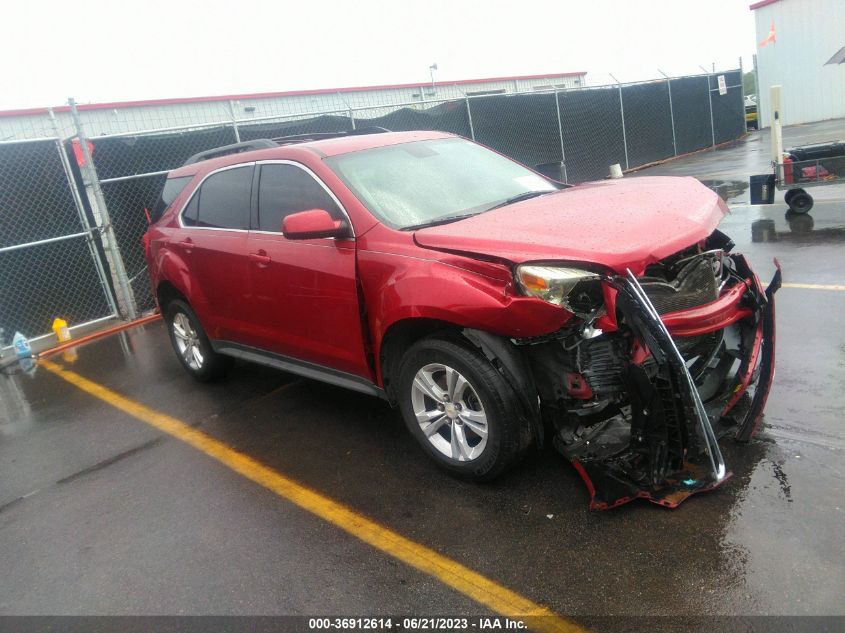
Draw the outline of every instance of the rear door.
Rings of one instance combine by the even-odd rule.
[[[365,377],[371,377],[366,359],[357,291],[355,239],[330,239],[290,240],[281,233],[282,222],[287,215],[305,210],[324,209],[336,218],[349,221],[338,200],[316,176],[303,165],[288,160],[258,164],[256,205],[248,247],[250,257],[249,272],[251,301],[250,322],[251,332],[259,346],[282,355]]]
[[[183,227],[177,246],[183,251],[194,283],[191,293],[190,301],[209,337],[215,340],[240,341],[244,331],[244,315],[249,309],[247,242],[254,163],[221,169],[207,176],[182,213],[180,220]]]

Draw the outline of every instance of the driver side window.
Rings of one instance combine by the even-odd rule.
[[[261,166],[259,178],[258,211],[258,230],[281,233],[282,222],[286,216],[295,213],[315,209],[325,209],[333,218],[340,219],[344,217],[335,201],[317,180],[303,169],[289,164],[270,164]]]

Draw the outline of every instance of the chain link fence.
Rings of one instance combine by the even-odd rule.
[[[497,95],[474,97],[468,100],[474,139],[525,164],[537,168],[556,179],[560,180],[564,178],[559,166],[563,160],[559,121],[555,93],[533,93],[528,94]]]
[[[142,239],[147,227],[146,211],[153,207],[163,187],[167,171],[180,166],[191,156],[198,152],[237,142],[234,126],[220,127],[195,127],[156,133],[103,135],[90,140],[91,155],[95,171],[111,223],[117,248],[123,261],[130,296],[137,312],[145,312],[155,308],[155,301],[150,289],[142,243]]]
[[[545,174],[571,184],[606,177],[610,165],[618,163],[625,171],[739,138],[745,133],[741,70],[724,72],[725,95],[719,92],[718,75],[666,79],[658,81],[532,93],[471,97],[467,100],[474,139],[531,166]]]
[[[126,318],[156,307],[147,277],[142,238],[147,227],[146,210],[154,206],[169,170],[180,166],[194,153],[237,142],[293,135],[344,132],[375,126],[395,131],[438,130],[473,139],[563,182],[576,183],[606,177],[610,164],[632,169],[736,139],[746,133],[740,69],[716,74],[584,88],[548,88],[525,93],[471,95],[409,102],[361,104],[360,100],[344,109],[294,114],[278,112],[237,119],[235,104],[218,101],[204,109],[193,107],[184,119],[172,114],[146,115],[142,106],[116,111],[108,129],[98,128],[99,135],[87,136],[84,127],[87,113],[71,105],[73,130],[52,126],[57,138],[0,144],[0,329],[45,333],[53,317],[60,315],[75,323],[119,313]]]
[[[36,141],[0,143],[0,328],[5,333],[0,339],[0,347],[8,346],[15,331],[33,339],[50,331],[54,318],[61,317],[75,326],[115,316],[116,310],[109,281],[102,267],[97,245],[98,231],[93,229],[84,212],[61,142],[56,137]]]
[[[352,130],[353,126],[351,118],[346,113],[326,113],[319,116],[306,115],[299,117],[287,117],[275,120],[271,119],[258,122],[252,122],[237,125],[240,140],[246,141],[264,138],[275,138],[303,134],[330,133],[344,132]]]
[[[469,138],[473,136],[470,126],[466,100],[448,100],[437,102],[430,102],[361,108],[353,110],[351,116],[356,128],[380,127],[394,131],[408,131],[417,130],[449,132]]]

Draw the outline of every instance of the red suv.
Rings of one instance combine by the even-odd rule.
[[[488,481],[550,438],[587,482],[593,508],[607,508],[640,496],[672,507],[692,493],[717,486],[729,477],[717,440],[726,434],[746,441],[756,432],[772,379],[774,362],[774,298],[781,272],[765,290],[742,255],[731,252],[732,242],[716,228],[728,208],[716,195],[692,178],[639,178],[566,186],[467,139],[439,132],[390,132],[370,129],[343,134],[294,137],[237,144],[197,155],[169,175],[144,241],[152,285],[179,360],[191,375],[202,381],[220,378],[238,357],[376,396],[398,406],[411,433],[437,463],[457,475]]]

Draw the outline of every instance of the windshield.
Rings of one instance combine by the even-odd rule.
[[[555,185],[525,167],[481,146],[463,139],[451,138],[413,142],[330,157],[326,161],[358,198],[384,223],[393,228],[402,229],[443,221],[453,216],[464,216],[482,212],[522,194],[557,190]]]

